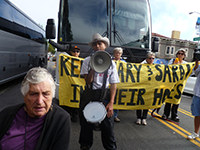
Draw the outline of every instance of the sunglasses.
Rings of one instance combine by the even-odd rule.
[[[151,60],[152,59],[154,60],[155,58],[147,58]]]
[[[184,55],[184,53],[176,53],[179,55]]]
[[[75,52],[79,53],[81,51],[72,51],[74,54]]]
[[[114,53],[117,54],[121,54],[123,53],[117,52]]]

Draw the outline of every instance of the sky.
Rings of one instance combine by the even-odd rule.
[[[171,37],[172,32],[173,30],[180,31],[180,39],[193,41],[194,36],[195,37],[199,37],[200,36],[196,34],[195,24],[196,25],[197,18],[200,17],[200,9],[198,9],[200,6],[200,0],[149,0],[150,2],[151,11],[152,19],[152,32],[160,34],[167,37]],[[9,0],[24,12],[37,23],[43,26],[44,30],[45,29],[47,20],[49,18],[54,18],[57,26],[58,19],[59,1],[60,0]],[[194,13],[190,15],[189,16],[189,12],[197,12],[199,13]]]

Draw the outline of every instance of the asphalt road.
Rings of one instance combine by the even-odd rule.
[[[136,110],[119,110],[118,116],[122,122],[119,123],[115,123],[114,130],[118,148],[118,150],[179,150],[196,150],[200,149],[200,140],[198,137],[196,140],[190,141],[186,139],[187,135],[191,134],[194,129],[193,125],[194,119],[192,115],[191,116],[190,106],[192,99],[190,96],[183,95],[182,100],[180,104],[178,112],[180,120],[179,126],[174,123],[157,118],[150,116],[151,110],[149,110],[147,121],[147,126],[141,125],[135,125],[136,117]],[[23,98],[20,92],[20,87],[22,78],[10,82],[0,86],[0,110],[8,106],[14,105],[23,102]],[[70,150],[79,150],[79,145],[78,140],[79,136],[80,128],[79,122],[71,122],[71,131]],[[91,150],[102,150],[103,148],[101,141],[101,131],[94,131],[94,141]],[[157,115],[162,115],[163,111],[163,106],[161,109]],[[52,101],[57,102],[55,99]]]

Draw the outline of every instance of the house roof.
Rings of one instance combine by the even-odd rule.
[[[189,43],[197,44],[197,42],[186,40],[178,39],[167,37],[157,33],[152,33],[152,36],[154,36],[167,39],[172,40],[177,40],[181,42],[191,42]]]

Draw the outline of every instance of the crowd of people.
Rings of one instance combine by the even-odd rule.
[[[89,150],[93,143],[93,136],[94,124],[87,121],[84,115],[83,110],[91,101],[100,102],[104,105],[107,113],[105,117],[99,125],[98,123],[101,133],[103,147],[107,150],[116,150],[117,148],[114,132],[114,122],[120,122],[118,115],[118,109],[113,110],[113,105],[117,87],[117,83],[120,83],[117,71],[115,61],[122,61],[125,63],[127,62],[121,58],[123,51],[122,47],[118,47],[113,50],[114,56],[109,67],[105,72],[101,73],[96,72],[95,69],[90,66],[91,57],[86,57],[83,62],[81,69],[80,74],[84,76],[86,84],[86,88],[81,95],[79,108],[64,108],[70,113],[68,113],[60,107],[52,102],[52,100],[55,94],[55,83],[50,73],[46,69],[37,67],[30,69],[22,81],[21,92],[24,99],[24,103],[6,108],[0,112],[0,147],[2,150],[13,149],[27,149],[31,150],[48,149],[48,150],[53,149],[61,150],[69,148],[71,121],[76,122],[78,121],[78,113],[81,127],[79,139],[80,149],[83,150]],[[194,91],[193,101],[191,105],[192,114],[194,115],[194,132],[187,138],[191,140],[199,137],[200,119],[200,103],[198,102],[200,99],[200,89],[198,85],[200,81],[200,69],[198,61],[197,59],[195,62],[194,72],[197,76],[197,79]],[[91,48],[93,48],[94,52],[103,51],[110,46],[109,40],[107,37],[103,37],[97,33],[92,36],[92,41],[88,43]],[[177,113],[178,104],[173,104],[166,102],[163,115],[163,119],[168,118],[171,110],[171,120],[178,122],[179,120]],[[137,116],[136,124],[147,125],[147,117],[148,109],[140,109],[136,111],[136,118]],[[185,49],[179,49],[176,54],[176,59],[169,60],[169,64],[178,64],[187,63],[184,59],[186,55]],[[151,52],[146,54],[146,59],[141,64],[146,63],[150,65],[154,65],[155,54]],[[75,46],[70,48],[70,54],[74,57],[79,57],[81,50],[79,47]]]

